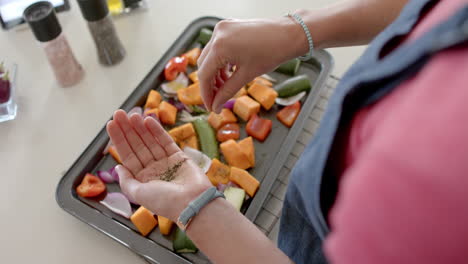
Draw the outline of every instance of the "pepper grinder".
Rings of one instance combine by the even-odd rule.
[[[76,59],[70,47],[66,38],[62,32],[62,29],[56,16],[53,5],[50,2],[42,1],[33,4],[26,8],[23,14],[24,18],[28,23],[37,40],[41,43],[58,82],[60,86],[65,87],[74,85],[83,79],[84,73],[83,69]]]
[[[97,50],[99,62],[103,65],[110,66],[114,65],[122,61],[125,56],[125,50],[118,36],[109,12],[106,0],[77,0],[83,16],[87,22],[90,31],[95,43]]]

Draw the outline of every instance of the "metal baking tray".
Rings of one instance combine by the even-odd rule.
[[[129,220],[113,213],[95,200],[82,198],[76,195],[75,189],[87,172],[94,172],[111,168],[116,165],[112,157],[102,154],[109,138],[104,127],[75,162],[59,182],[56,193],[56,199],[60,207],[69,213],[125,246],[151,263],[210,263],[203,253],[177,255],[172,250],[172,237],[163,237],[156,228],[148,237],[141,236]],[[311,113],[316,103],[330,73],[333,62],[332,57],[325,51],[316,51],[313,59],[302,64],[299,74],[308,74],[314,86],[303,101],[301,113],[292,128],[288,129],[276,119],[277,106],[268,112],[262,111],[259,115],[273,120],[273,129],[266,141],[262,143],[255,141],[257,165],[249,172],[261,182],[260,188],[255,197],[243,206],[242,211],[249,220],[254,221],[261,209],[281,169],[301,132],[307,118]],[[166,64],[169,59],[186,51],[195,41],[200,30],[205,27],[212,28],[222,19],[215,17],[202,17],[192,22],[183,32],[169,49],[130,95],[120,108],[127,111],[136,106],[143,105],[150,89],[159,89],[160,85],[164,80],[162,73]],[[269,75],[281,82],[290,77],[279,73],[274,72]],[[108,184],[108,192],[119,191],[118,184]],[[241,138],[245,137],[244,128],[242,130]]]

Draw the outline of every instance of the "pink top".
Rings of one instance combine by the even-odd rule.
[[[468,45],[442,52],[435,56],[418,75],[402,84],[392,93],[374,105],[360,111],[354,118],[345,144],[344,165],[338,197],[330,215],[331,232],[325,243],[325,252],[331,263],[385,264],[424,263],[468,263]],[[467,4],[468,0],[444,0],[437,4],[417,26],[406,41],[413,40]]]

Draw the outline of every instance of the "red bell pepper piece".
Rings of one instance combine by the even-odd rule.
[[[183,57],[175,57],[173,58],[166,64],[164,72],[166,80],[171,81],[175,79],[179,73],[184,72],[186,71],[188,60],[185,56],[181,56]]]
[[[93,175],[89,173],[87,173],[83,179],[81,183],[76,189],[78,195],[82,197],[95,197],[99,195],[105,191],[106,190],[106,186],[102,180],[96,176]]]
[[[277,119],[286,126],[290,128],[293,125],[299,114],[301,109],[301,105],[299,101],[289,106],[284,107],[283,109],[278,112],[277,113]]]
[[[251,136],[256,139],[263,142],[268,136],[271,131],[272,127],[272,121],[268,119],[259,118],[257,114],[254,114],[250,119],[247,124],[246,129],[248,135]]]
[[[226,124],[220,128],[219,129],[217,132],[217,140],[220,142],[224,142],[230,139],[236,140],[239,139],[240,135],[240,128],[238,124],[234,123],[228,123],[230,124]]]

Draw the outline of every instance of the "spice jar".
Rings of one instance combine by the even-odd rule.
[[[83,79],[84,73],[83,69],[76,59],[70,47],[66,38],[62,32],[62,29],[56,16],[53,5],[50,2],[42,1],[33,4],[26,8],[23,15],[30,27],[37,40],[42,44],[43,48],[57,80],[60,86],[65,87],[71,86],[76,84]]]
[[[119,63],[125,57],[125,50],[118,36],[109,12],[106,0],[78,0],[79,5],[83,15],[88,24],[89,29],[96,45],[99,61],[101,64],[109,66]]]

